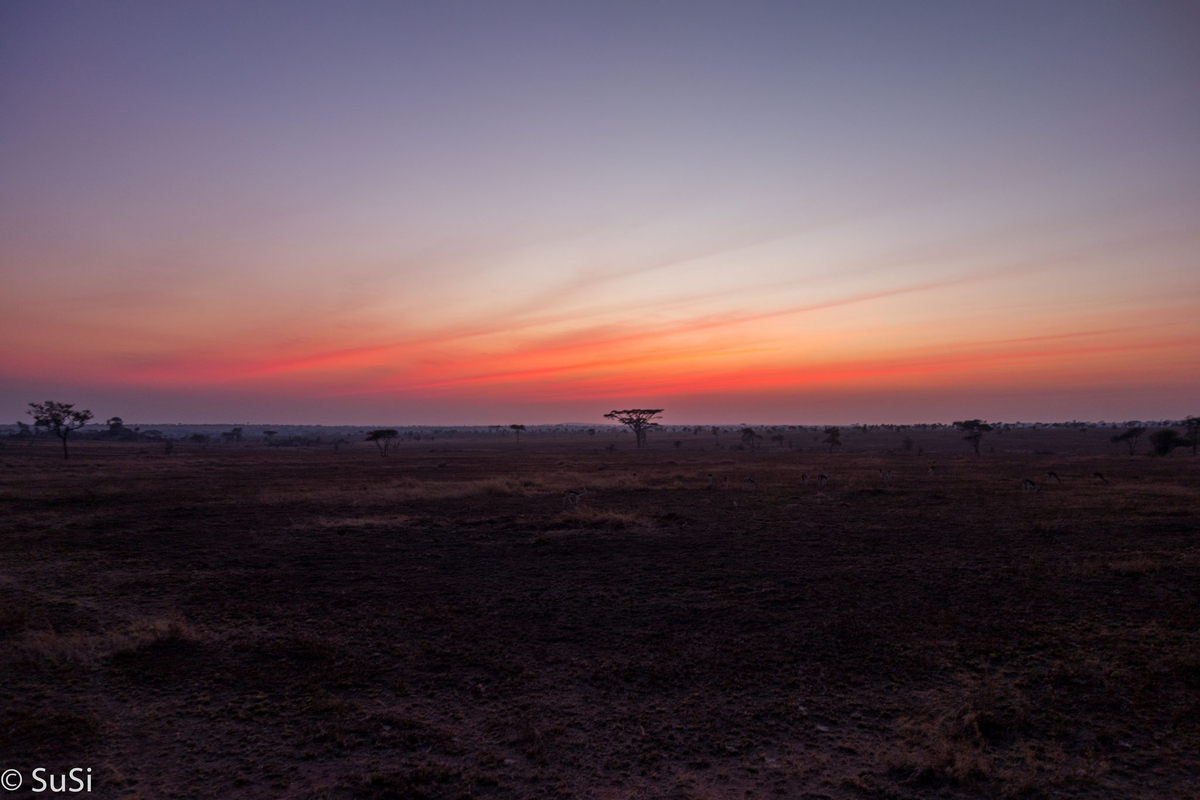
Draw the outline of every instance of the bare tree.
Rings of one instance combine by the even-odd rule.
[[[1123,442],[1127,444],[1131,457],[1135,452],[1136,441],[1147,431],[1146,427],[1140,426],[1138,427],[1133,427],[1121,434],[1112,436],[1110,441],[1115,444]]]
[[[613,419],[629,427],[635,434],[636,441],[639,448],[646,445],[646,430],[653,425],[652,420],[662,414],[665,409],[628,409],[626,410],[616,410],[604,415],[605,418]]]
[[[381,453],[381,456],[386,457],[389,451],[390,445],[398,436],[398,431],[391,429],[377,429],[368,433],[365,440],[374,442]]]
[[[74,411],[73,404],[47,401],[43,403],[29,403],[30,409],[27,413],[34,418],[34,427],[40,427],[45,428],[61,439],[63,444],[64,459],[69,458],[67,443],[67,437],[73,431],[83,427],[94,415],[88,410]]]
[[[834,448],[841,446],[840,435],[840,428],[836,427],[827,427],[823,430],[826,435],[824,443],[829,445],[829,454],[832,455]]]
[[[981,420],[977,419],[972,420],[958,421],[953,423],[954,427],[966,434],[962,439],[971,444],[977,457],[980,453],[980,444],[984,434],[993,430],[993,426],[988,424]]]
[[[517,441],[519,444],[519,439],[521,431],[525,430],[526,426],[522,424],[512,424],[508,427],[516,432]]]

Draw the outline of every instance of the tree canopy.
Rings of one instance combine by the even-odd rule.
[[[1115,444],[1125,442],[1128,446],[1130,455],[1134,455],[1136,442],[1148,429],[1143,426],[1133,427],[1121,434],[1112,436],[1110,441]]]
[[[657,424],[651,421],[663,413],[664,409],[628,409],[626,410],[616,410],[604,415],[605,418],[613,419],[631,428],[635,435],[638,448],[645,446],[647,429]]]
[[[984,434],[992,431],[995,427],[979,419],[974,419],[970,420],[958,421],[953,423],[954,427],[966,434],[962,439],[972,445],[976,455],[980,454],[980,444]]]
[[[1179,432],[1168,428],[1156,432],[1150,436],[1150,440],[1153,454],[1157,456],[1168,456],[1175,448],[1186,447],[1191,447],[1193,443],[1179,434]]]
[[[365,440],[374,442],[384,458],[388,453],[391,442],[399,436],[398,431],[393,429],[377,429],[368,433]]]
[[[28,413],[34,418],[34,426],[48,429],[62,440],[63,445],[64,459],[68,458],[67,437],[72,431],[83,427],[94,415],[88,410],[74,411],[74,404],[49,401],[42,403],[29,403],[30,409]]]

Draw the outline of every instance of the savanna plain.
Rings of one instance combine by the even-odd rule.
[[[92,768],[93,796],[121,798],[794,798],[1189,797],[1200,787],[1200,460],[1184,449],[1162,459],[1116,450],[1101,429],[1042,428],[990,434],[977,457],[956,431],[850,431],[832,455],[807,432],[788,432],[788,441],[740,450],[736,435],[652,434],[646,449],[612,433],[453,436],[400,441],[385,459],[370,443],[289,448],[252,443],[155,445],[79,441],[67,461],[52,441],[0,447],[0,769],[20,769],[30,798],[30,769]]]

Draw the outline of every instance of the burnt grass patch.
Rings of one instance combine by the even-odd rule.
[[[1051,435],[1037,448],[974,458],[950,432],[943,444],[927,433],[922,458],[868,450],[835,454],[652,445],[647,451],[591,447],[565,436],[512,444],[462,439],[451,449],[405,443],[386,460],[366,448],[177,447],[172,456],[139,454],[133,446],[81,443],[66,465],[48,448],[8,448],[0,474],[0,760],[7,767],[94,765],[98,791],[113,797],[463,798],[468,797],[1159,797],[1187,795],[1200,775],[1200,473],[1196,459],[1067,455]],[[1057,471],[1063,482],[1022,494],[1021,478]],[[564,505],[564,490],[584,487],[580,502]]]

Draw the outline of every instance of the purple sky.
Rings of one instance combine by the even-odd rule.
[[[105,415],[148,421],[444,424],[594,421],[611,408],[654,404],[676,410],[664,422],[816,422],[1171,417],[1200,412],[1200,7],[1193,3],[351,3],[8,3],[0,4],[0,336],[0,419],[18,419],[30,400],[63,399]]]

